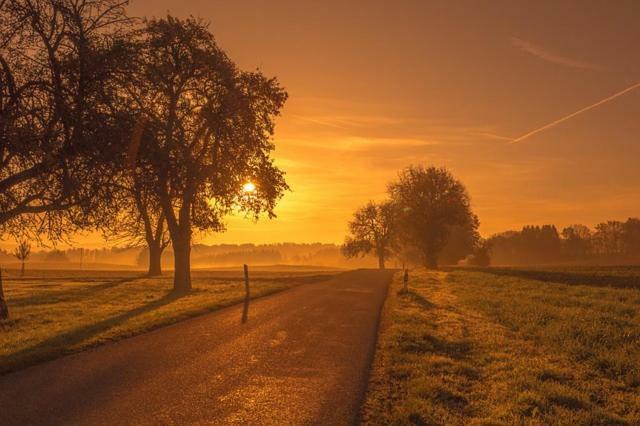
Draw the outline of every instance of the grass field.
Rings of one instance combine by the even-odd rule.
[[[16,271],[4,272],[4,288],[10,311],[10,318],[0,322],[0,374],[28,366],[35,363],[129,336],[240,302],[245,298],[242,270],[196,271],[192,272],[193,292],[179,297],[171,292],[172,278],[169,274],[159,278],[141,278],[140,272],[86,271],[33,271],[23,278],[17,277]],[[251,298],[273,293],[297,285],[325,279],[338,271],[325,271],[308,268],[268,268],[262,271],[251,271]]]
[[[401,294],[398,273],[386,305],[369,389],[362,415],[365,424],[424,424],[631,425],[640,425],[640,288],[620,284],[615,277],[623,277],[629,283],[638,278],[629,268],[591,270],[576,268],[546,270],[502,270],[433,272],[417,271],[412,274],[409,293]],[[613,277],[612,286],[606,286],[607,277]]]

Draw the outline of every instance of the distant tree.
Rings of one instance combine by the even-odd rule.
[[[26,241],[21,241],[16,248],[14,252],[15,257],[21,262],[21,276],[24,276],[25,267],[25,263],[31,253],[31,245]]]
[[[389,185],[389,192],[392,200],[399,210],[399,227],[402,238],[421,252],[424,264],[430,268],[437,268],[439,255],[447,242],[452,226],[478,221],[471,209],[469,196],[465,187],[445,168],[410,166],[400,172],[398,180]]]
[[[170,242],[169,234],[164,213],[159,203],[156,192],[145,183],[145,173],[149,171],[139,166],[135,166],[130,169],[125,170],[118,181],[115,208],[111,210],[111,217],[102,227],[106,238],[113,239],[124,243],[129,247],[137,247],[143,244],[147,245],[147,250],[142,251],[148,258],[144,263],[148,268],[148,276],[158,276],[162,274],[161,260],[162,254]]]
[[[596,224],[593,240],[597,252],[605,256],[614,257],[623,253],[623,241],[624,227],[622,222],[616,221],[608,221],[597,225]]]
[[[143,29],[132,38],[132,63],[121,81],[131,102],[131,110],[136,112],[145,126],[135,158],[150,167],[150,187],[154,188],[167,224],[174,252],[174,289],[181,292],[191,290],[190,261],[192,230],[219,231],[224,229],[222,218],[233,211],[242,210],[256,219],[263,211],[273,218],[273,208],[287,187],[283,172],[274,165],[270,154],[273,149],[274,120],[288,96],[275,79],[267,79],[259,72],[241,72],[215,42],[206,25],[194,19],[182,20],[170,17],[147,21]],[[243,183],[253,181],[256,189],[250,193],[243,190]]]
[[[114,70],[119,63],[119,30],[129,22],[123,12],[127,1],[114,0],[1,0],[0,5],[0,234],[10,234],[20,237],[28,233],[36,237],[45,232],[54,241],[97,218],[96,202],[102,202],[102,193],[109,188],[110,174],[104,160],[119,142],[117,117],[114,113]]]
[[[568,258],[573,259],[585,259],[592,253],[592,232],[586,225],[575,224],[563,229],[562,234],[564,251]]]
[[[394,234],[395,213],[394,208],[391,203],[387,202],[379,203],[369,202],[367,205],[357,210],[349,225],[350,234],[347,238],[342,248],[343,255],[348,258],[374,253],[378,260],[378,265],[380,269],[385,269],[385,261],[391,253]]]
[[[555,225],[546,224],[541,226],[524,226],[520,234],[516,241],[519,247],[519,250],[524,256],[521,263],[547,263],[559,260],[561,248],[561,242],[559,234]]]
[[[626,254],[636,259],[640,256],[640,219],[636,218],[630,218],[625,222],[623,224],[623,232],[622,239],[623,249]]]

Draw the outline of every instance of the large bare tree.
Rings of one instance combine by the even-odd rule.
[[[112,157],[112,149],[120,142],[113,79],[115,69],[121,62],[117,57],[125,51],[119,47],[120,28],[129,22],[123,12],[127,1],[111,0],[0,0],[0,234],[22,235],[29,233],[37,236],[44,232],[52,239],[60,238],[64,233],[74,231],[74,226],[86,226],[97,202],[105,202],[111,174],[104,159]]]
[[[274,121],[288,96],[275,79],[268,79],[259,72],[242,72],[217,45],[206,25],[194,19],[182,20],[170,17],[149,20],[135,38],[132,48],[134,60],[130,74],[123,77],[122,82],[144,127],[135,155],[136,161],[149,165],[151,181],[166,220],[174,252],[174,290],[187,291],[191,288],[190,265],[192,230],[213,231],[223,230],[223,216],[238,208],[256,217],[264,211],[271,217],[276,203],[287,188],[282,171],[275,166],[272,160]],[[243,192],[243,183],[252,181],[257,189],[251,193]]]

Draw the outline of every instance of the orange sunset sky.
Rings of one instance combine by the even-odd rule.
[[[277,76],[291,96],[277,124],[275,159],[286,172],[291,189],[277,208],[278,219],[253,222],[238,218],[228,220],[228,232],[198,237],[199,243],[283,242],[342,242],[351,212],[370,199],[380,200],[399,169],[410,164],[445,165],[468,186],[483,236],[529,224],[554,223],[560,227],[573,223],[592,225],[603,220],[640,216],[640,90],[635,90],[513,144],[508,142],[640,82],[640,26],[635,19],[640,15],[640,1],[525,2],[513,1],[308,1],[136,0],[129,10],[135,16],[194,15],[209,21],[218,42],[242,69],[261,68],[268,76]],[[98,237],[79,237],[84,245],[103,244]]]

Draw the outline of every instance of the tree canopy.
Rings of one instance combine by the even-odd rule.
[[[116,92],[114,76],[122,52],[120,40],[122,26],[128,22],[124,12],[126,1],[110,0],[0,0],[0,234],[12,234],[18,238],[27,234],[34,237],[46,232],[51,240],[58,239],[75,230],[77,226],[87,226],[99,217],[92,214],[99,210],[95,205],[108,201],[111,175],[104,161],[121,141],[122,126],[114,109]]]
[[[169,230],[174,250],[175,264],[174,288],[187,291],[191,286],[189,269],[192,228],[204,231],[218,231],[224,228],[223,217],[236,209],[257,218],[263,211],[273,218],[275,204],[288,187],[282,171],[275,166],[272,159],[274,122],[288,96],[276,80],[267,78],[259,71],[249,72],[241,71],[218,46],[205,24],[193,18],[182,20],[169,16],[162,19],[150,19],[135,35],[130,47],[134,53],[130,70],[122,79],[132,110],[136,111],[144,127],[134,153],[136,163],[148,166],[149,172],[147,184],[155,191]],[[257,189],[251,193],[243,192],[243,184],[250,181]]]
[[[471,210],[470,199],[467,191],[463,184],[459,181],[445,168],[414,166],[409,166],[400,172],[397,180],[389,185],[388,189],[392,202],[398,207],[398,226],[400,237],[408,244],[416,248],[420,253],[426,266],[433,268],[437,267],[439,257],[448,240],[453,226],[468,226],[470,223],[473,229],[477,228],[478,220]]]

